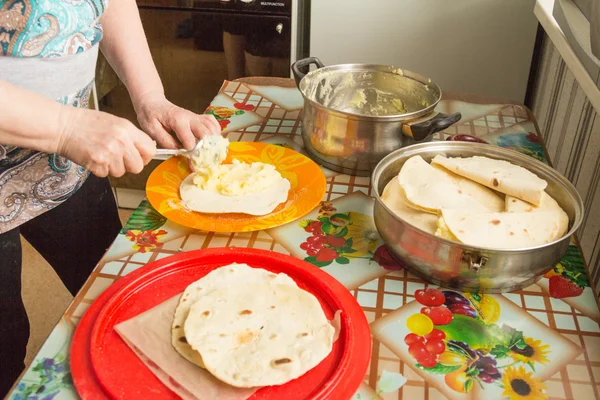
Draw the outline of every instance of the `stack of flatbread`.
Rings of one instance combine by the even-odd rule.
[[[282,273],[278,274],[243,264],[232,264],[214,270],[201,279],[189,285],[174,304],[171,299],[170,314],[164,306],[162,314],[171,315],[165,330],[164,317],[154,313],[154,324],[160,325],[160,343],[147,341],[148,331],[159,329],[147,323],[153,319],[143,314],[117,326],[116,330],[140,356],[140,351],[164,372],[178,384],[173,386],[170,381],[162,381],[183,397],[193,399],[245,399],[260,387],[284,384],[301,376],[316,366],[329,355],[337,335],[336,330],[328,320],[316,297],[297,286],[293,279]],[[187,397],[180,393],[181,387],[186,389]],[[150,368],[159,378],[160,374]]]
[[[443,238],[470,245],[493,249],[509,249],[525,248],[550,243],[564,236],[568,230],[569,220],[567,215],[555,200],[545,192],[548,183],[526,169],[506,161],[477,156],[466,158],[447,158],[438,154],[429,164],[419,156],[412,157],[406,161],[396,179],[392,179],[384,189],[382,196],[383,203],[402,219],[420,229]]]

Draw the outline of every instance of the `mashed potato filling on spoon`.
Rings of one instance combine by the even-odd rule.
[[[185,205],[192,210],[204,213],[243,213],[253,215],[265,215],[270,213],[280,204],[287,200],[290,184],[288,180],[282,177],[273,165],[257,162],[249,164],[234,160],[232,164],[221,164],[226,157],[229,140],[216,135],[205,142],[199,153],[192,158],[192,165],[195,172],[189,175],[182,183],[180,187],[180,194]]]

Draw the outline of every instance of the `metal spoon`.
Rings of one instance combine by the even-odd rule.
[[[199,140],[196,144],[193,149],[189,150],[181,149],[157,149],[154,158],[160,160],[165,160],[173,156],[183,156],[191,158],[193,154],[202,150],[200,150],[203,144],[203,140]]]

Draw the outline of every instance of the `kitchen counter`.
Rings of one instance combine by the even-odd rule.
[[[441,362],[430,371],[423,370],[409,354],[404,339],[408,332],[406,321],[409,316],[418,312],[421,306],[415,299],[415,291],[430,287],[389,258],[372,221],[373,200],[369,178],[355,177],[324,171],[327,178],[327,189],[323,204],[302,219],[315,220],[328,212],[347,213],[354,222],[351,233],[354,250],[367,256],[352,258],[344,266],[334,262],[321,267],[342,282],[358,301],[371,325],[373,340],[371,362],[365,378],[353,399],[479,399],[522,398],[527,389],[531,394],[530,399],[554,398],[559,399],[599,399],[600,369],[600,312],[579,247],[574,240],[562,262],[536,283],[525,289],[501,295],[464,295],[456,293],[447,296],[469,304],[468,316],[455,319],[454,339],[479,350],[477,363],[470,362],[467,356]],[[69,351],[74,330],[91,303],[115,281],[148,263],[188,250],[229,246],[267,249],[304,259],[306,255],[299,245],[307,235],[298,221],[265,231],[232,234],[196,231],[166,220],[147,201],[143,200],[72,303],[10,395],[9,399],[78,399],[70,376]],[[236,128],[227,134],[231,141],[257,141],[280,145],[302,151],[300,132],[300,115],[302,101],[291,80],[256,79],[239,82],[226,82],[212,104],[216,107],[234,107],[245,110],[243,114],[222,113],[221,125]],[[443,140],[454,134],[477,135],[492,144],[514,149],[549,163],[533,114],[523,105],[466,94],[446,94],[437,109],[447,113],[460,111],[464,117],[458,124],[437,135],[436,139]],[[476,367],[499,372],[485,376]]]

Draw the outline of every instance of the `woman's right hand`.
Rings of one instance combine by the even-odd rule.
[[[141,172],[144,166],[152,159],[156,151],[156,143],[146,134],[129,121],[104,112],[81,108],[69,108],[65,127],[61,133],[57,145],[56,153],[69,159],[85,168],[98,177],[105,177],[109,175],[119,178],[127,172],[136,174]]]

